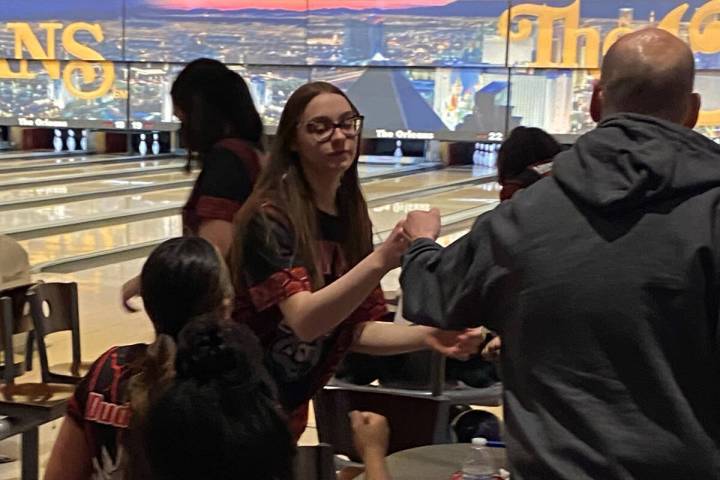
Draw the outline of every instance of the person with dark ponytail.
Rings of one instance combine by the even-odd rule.
[[[172,386],[151,407],[147,418],[145,436],[153,478],[157,480],[228,480],[241,478],[249,480],[289,480],[293,478],[292,469],[295,446],[287,425],[287,421],[277,400],[273,384],[262,363],[262,352],[245,326],[222,326],[211,315],[188,325],[180,334],[175,366],[176,376]]]
[[[514,129],[502,145],[498,154],[497,164],[498,172],[498,181],[502,187],[500,195],[501,202],[510,199],[516,192],[529,186],[551,173],[553,158],[562,151],[562,146],[549,134],[540,128],[520,126]]]
[[[176,116],[181,120],[181,136],[188,151],[188,171],[191,164],[191,158],[196,157],[201,167],[201,171],[182,213],[184,235],[201,236],[217,247],[223,256],[227,255],[233,236],[232,220],[235,214],[245,202],[250,194],[259,171],[264,148],[264,130],[261,118],[255,106],[247,84],[241,76],[216,60],[202,58],[189,63],[178,75],[171,89],[171,95]],[[122,300],[127,309],[133,311],[128,301],[140,293],[139,277],[135,277],[123,285]]]
[[[212,314],[219,319],[229,319],[233,300],[233,289],[225,263],[211,243],[199,237],[185,237],[167,240],[153,251],[144,265],[140,277],[144,304],[158,337],[151,345],[141,344],[113,347],[101,355],[78,385],[70,404],[46,470],[46,480],[86,480],[91,478],[114,479],[149,478],[142,432],[149,408],[168,386],[172,385],[175,374],[175,342],[183,328],[198,316]]]

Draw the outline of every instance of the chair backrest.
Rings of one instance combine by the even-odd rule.
[[[42,334],[47,335],[62,331],[72,331],[76,325],[79,317],[78,306],[77,284],[73,282],[69,283],[62,283],[52,282],[50,283],[41,283],[34,286],[28,291],[28,299],[31,305],[34,320],[42,319]]]
[[[302,446],[298,447],[294,463],[295,480],[335,480],[336,476],[334,458],[334,452],[332,446],[325,444],[310,446]]]
[[[53,333],[69,330],[72,334],[72,356],[73,372],[78,370],[81,359],[79,327],[79,317],[77,284],[73,282],[69,283],[61,283],[51,282],[37,284],[28,290],[27,296],[30,304],[38,349],[44,380],[47,382],[49,369],[45,337]]]
[[[351,426],[348,415],[352,410],[369,411],[381,414],[388,419],[391,431],[389,454],[411,448],[437,443],[446,443],[450,442],[449,427],[449,410],[450,404],[445,397],[400,390],[361,386],[341,385],[327,385],[315,396],[313,403],[319,440],[332,445],[337,454],[345,455],[354,461],[362,461],[353,446]]]
[[[0,347],[4,352],[2,369],[3,377],[6,383],[11,383],[15,377],[24,374],[23,363],[16,364],[14,354],[13,337],[19,334],[28,332],[32,330],[33,324],[27,308],[27,299],[26,295],[28,290],[33,284],[28,284],[0,291]]]
[[[3,309],[0,313],[3,323],[9,320],[10,334],[13,335],[26,332],[32,329],[33,326],[27,296],[27,292],[34,284],[28,284],[4,290],[0,290],[0,297],[4,299],[5,305]],[[4,335],[4,329],[0,334]]]

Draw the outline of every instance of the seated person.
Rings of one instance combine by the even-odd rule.
[[[201,479],[216,480],[245,478],[255,480],[290,480],[293,476],[292,463],[295,446],[287,425],[287,421],[277,400],[275,387],[262,363],[262,353],[257,343],[244,326],[221,327],[213,318],[195,320],[180,333],[175,364],[176,377],[172,385],[151,407],[146,422],[145,439],[153,478],[157,480],[190,480]]]
[[[155,249],[144,264],[141,275],[141,288],[144,305],[157,333],[157,338],[151,345],[141,344],[112,347],[97,360],[77,387],[52,452],[46,471],[46,480],[86,480],[92,478],[147,478],[147,465],[143,449],[134,449],[130,454],[126,451],[132,447],[152,399],[173,382],[175,341],[180,331],[198,315],[213,313],[219,318],[229,318],[233,295],[233,290],[226,267],[216,250],[208,241],[198,237],[169,239]]]
[[[148,415],[145,437],[153,478],[157,480],[232,480],[241,478],[251,480],[289,480],[293,478],[292,462],[295,451],[294,441],[288,429],[285,415],[277,400],[276,388],[262,363],[262,355],[258,345],[236,327],[224,328],[211,319],[197,321],[187,326],[180,335],[176,363],[176,375],[174,383],[153,405]],[[379,415],[355,411],[350,414],[356,447],[366,465],[365,478],[369,480],[389,480],[385,459],[389,437],[387,421]]]
[[[259,360],[261,356],[252,333],[245,327],[235,325],[230,329],[225,322],[229,317],[233,291],[224,262],[210,243],[198,236],[168,240],[155,249],[146,262],[141,273],[142,298],[158,335],[152,345],[139,344],[111,348],[97,360],[77,388],[50,457],[45,480],[88,480],[94,478],[132,479],[159,478],[271,478],[280,480],[288,474],[294,452],[294,444],[274,395],[274,388]],[[222,467],[211,477],[213,460],[227,451],[228,440],[210,442],[202,435],[214,426],[224,433],[251,432],[253,441],[246,446],[245,455],[233,450],[231,458],[252,459],[230,477]],[[203,419],[196,431],[185,437],[173,436],[173,428],[166,429],[164,414],[170,412],[175,421],[188,407],[184,400],[198,396],[203,399],[202,408],[182,422],[185,427],[198,417]],[[196,460],[204,469],[201,475],[178,477],[163,455],[172,447],[182,448],[192,444],[193,456],[174,459],[192,473],[187,465]],[[358,450],[367,452],[368,467],[382,473],[385,458],[376,452],[386,450],[381,441],[379,446],[359,445]],[[376,434],[377,420],[361,428],[360,440],[382,438],[382,432]],[[243,415],[232,424],[210,423],[220,415]],[[267,447],[272,442],[273,459],[269,463],[258,453]],[[368,480],[384,480],[388,477],[368,476]],[[246,476],[251,470],[261,476]],[[200,448],[211,444],[215,449]],[[180,347],[176,354],[178,338]]]

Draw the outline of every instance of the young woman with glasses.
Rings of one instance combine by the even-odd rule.
[[[363,117],[342,91],[328,83],[316,82],[302,86],[289,98],[281,117],[268,166],[264,169],[252,194],[238,216],[230,261],[237,296],[235,320],[246,323],[255,331],[264,347],[266,364],[278,385],[280,400],[290,417],[292,430],[297,440],[306,426],[308,401],[329,380],[345,353],[351,350],[377,354],[396,354],[432,347],[447,355],[464,356],[476,351],[483,338],[482,331],[442,332],[431,328],[397,325],[372,321],[387,313],[379,282],[388,271],[399,266],[400,259],[407,246],[401,225],[397,226],[382,245],[373,251],[372,227],[358,177],[358,163]]]

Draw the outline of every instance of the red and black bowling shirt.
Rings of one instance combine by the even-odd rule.
[[[129,346],[113,347],[98,359],[78,385],[68,405],[67,415],[83,429],[86,441],[92,457],[93,469],[93,478],[104,479],[123,479],[127,464],[127,454],[123,447],[123,436],[127,431],[131,418],[128,389],[129,380],[136,371],[135,365],[144,357],[147,348],[147,344],[137,344]]]
[[[197,235],[202,222],[208,220],[220,220],[232,222],[235,214],[242,206],[251,193],[253,185],[260,171],[260,161],[258,152],[247,142],[232,137],[219,142],[208,152],[202,155],[202,170],[198,177],[191,194],[183,210],[183,227],[185,235]]]
[[[387,312],[383,294],[379,285],[354,312],[331,332],[312,342],[303,342],[285,325],[279,303],[297,293],[313,290],[307,267],[295,253],[295,235],[289,218],[278,209],[267,204],[262,207],[264,216],[255,215],[248,228],[244,252],[243,276],[246,287],[237,291],[235,319],[248,325],[255,332],[264,348],[266,365],[277,384],[281,403],[291,417],[291,428],[297,439],[303,432],[307,419],[307,405],[312,396],[329,381],[343,357],[355,341],[355,331],[358,324],[380,318]],[[316,241],[316,250],[320,256],[319,265],[327,286],[348,271],[348,265],[340,245],[345,233],[341,218],[316,210],[319,237]]]

